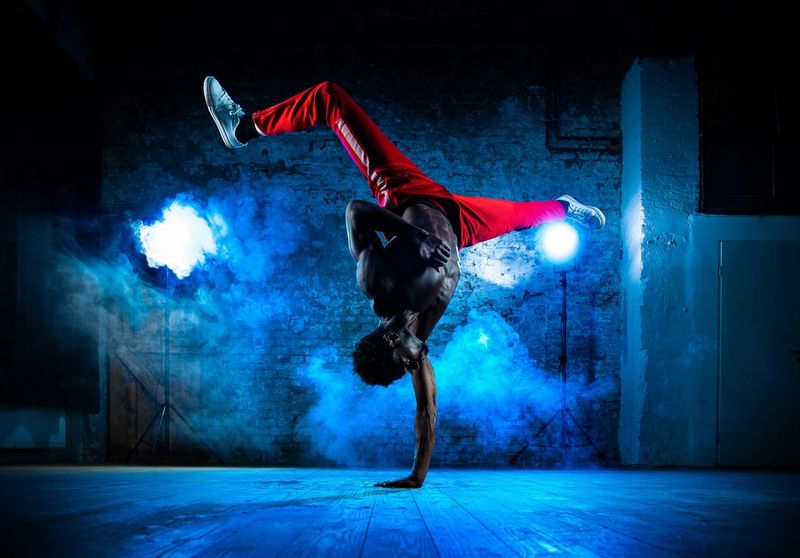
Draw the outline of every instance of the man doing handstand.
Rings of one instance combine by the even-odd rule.
[[[387,386],[410,371],[416,399],[415,433],[416,448],[412,472],[405,478],[376,484],[383,487],[416,488],[424,483],[433,451],[437,413],[435,377],[425,342],[450,303],[460,276],[458,250],[512,231],[526,229],[548,222],[569,219],[596,229],[603,226],[606,218],[598,208],[586,206],[565,195],[554,200],[521,202],[455,195],[423,173],[388,138],[345,91],[333,82],[322,82],[278,104],[247,115],[212,76],[203,82],[206,104],[227,148],[240,148],[258,137],[308,129],[323,123],[331,128],[368,182],[378,205],[358,200],[350,201],[345,212],[349,248],[357,264],[357,281],[381,321],[378,327],[359,341],[353,354],[355,371],[367,384]],[[379,231],[389,240],[384,244],[378,236]]]

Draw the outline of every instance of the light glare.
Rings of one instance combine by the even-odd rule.
[[[562,222],[547,225],[542,228],[540,235],[540,245],[546,257],[551,263],[558,264],[564,263],[573,258],[577,251],[579,243],[579,238],[576,230],[569,224]]]

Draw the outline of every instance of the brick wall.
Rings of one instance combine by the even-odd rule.
[[[409,464],[413,453],[413,398],[408,380],[386,390],[363,388],[349,373],[349,354],[356,339],[376,323],[354,280],[355,267],[346,249],[343,211],[352,198],[370,199],[367,186],[331,132],[323,130],[262,139],[239,151],[224,150],[199,93],[204,75],[214,73],[246,110],[264,107],[320,80],[333,80],[345,87],[394,141],[425,172],[457,193],[524,200],[553,198],[565,192],[605,209],[608,225],[601,232],[583,235],[582,255],[569,273],[569,366],[571,411],[612,463],[617,460],[621,326],[619,263],[621,157],[617,152],[551,151],[546,148],[547,53],[533,49],[490,47],[327,47],[277,48],[266,54],[180,65],[169,75],[111,87],[104,108],[103,202],[111,215],[127,218],[151,218],[166,199],[187,191],[200,203],[247,193],[260,206],[252,217],[265,225],[285,221],[290,239],[284,253],[275,247],[283,239],[279,227],[269,250],[269,269],[252,280],[242,281],[228,268],[223,282],[213,269],[189,278],[191,286],[175,296],[171,325],[171,363],[176,382],[190,387],[182,394],[198,435],[231,462],[282,464]],[[560,293],[557,274],[534,248],[533,232],[516,234],[461,252],[464,274],[450,308],[429,341],[434,357],[443,355],[456,334],[493,327],[516,351],[505,362],[524,363],[550,388],[558,370]],[[558,402],[519,392],[504,398],[502,382],[486,386],[502,416],[496,421],[478,409],[473,417],[443,386],[459,384],[444,365],[435,464],[440,465],[504,465],[551,414]],[[626,65],[618,54],[572,51],[562,72],[562,133],[592,137],[619,134],[619,89]],[[143,355],[159,353],[162,315],[146,298],[133,305],[112,303],[110,352],[126,345]],[[590,448],[537,447],[516,460],[524,466],[580,465],[595,461]],[[536,444],[558,446],[555,428]],[[131,279],[134,290],[149,293],[148,282]],[[586,446],[576,431],[571,441]],[[248,310],[248,300],[262,306]]]

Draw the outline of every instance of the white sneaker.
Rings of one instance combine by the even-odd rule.
[[[209,111],[221,135],[224,144],[231,149],[244,147],[246,144],[239,141],[235,135],[235,130],[245,113],[240,105],[234,102],[229,95],[213,76],[207,76],[204,81],[204,96]]]
[[[589,227],[594,229],[598,229],[604,226],[606,221],[604,214],[599,208],[592,206],[587,206],[580,203],[572,197],[568,195],[562,195],[556,200],[568,202],[569,206],[566,216],[566,219]]]

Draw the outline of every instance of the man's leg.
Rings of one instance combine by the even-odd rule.
[[[260,135],[273,135],[304,130],[325,123],[332,129],[367,181],[380,206],[385,206],[387,201],[385,191],[412,180],[432,181],[405,156],[385,135],[345,90],[333,82],[324,82],[307,89],[288,99],[265,109],[256,111],[249,116],[242,115],[245,126],[249,117]]]
[[[349,95],[339,86],[331,82],[324,82],[305,90],[278,104],[245,116],[238,104],[234,103],[214,78],[208,76],[205,83],[206,101],[226,144],[230,147],[242,146],[242,142],[233,137],[235,126],[243,116],[245,126],[252,124],[259,135],[272,135],[305,130],[324,123],[332,129],[367,180],[380,206],[385,206],[391,195],[395,205],[402,205],[403,199],[426,198],[434,202],[450,204],[450,200],[458,202],[460,217],[460,245],[464,247],[516,230],[526,229],[547,222],[568,218],[596,228],[604,224],[605,219],[599,209],[582,205],[568,196],[553,200],[537,202],[517,202],[495,199],[454,195],[428,177],[409,160],[383,133]],[[455,215],[443,208],[455,223]]]
[[[599,208],[584,205],[570,196],[561,196],[554,200],[522,202],[476,197],[453,195],[461,210],[461,248],[494,238],[512,231],[522,230],[550,222],[567,220],[596,229],[605,225],[605,217]]]
[[[502,235],[514,231],[523,230],[549,222],[565,220],[567,213],[566,205],[558,200],[520,202],[498,199],[453,195],[461,209],[462,234],[461,247],[467,247]]]

